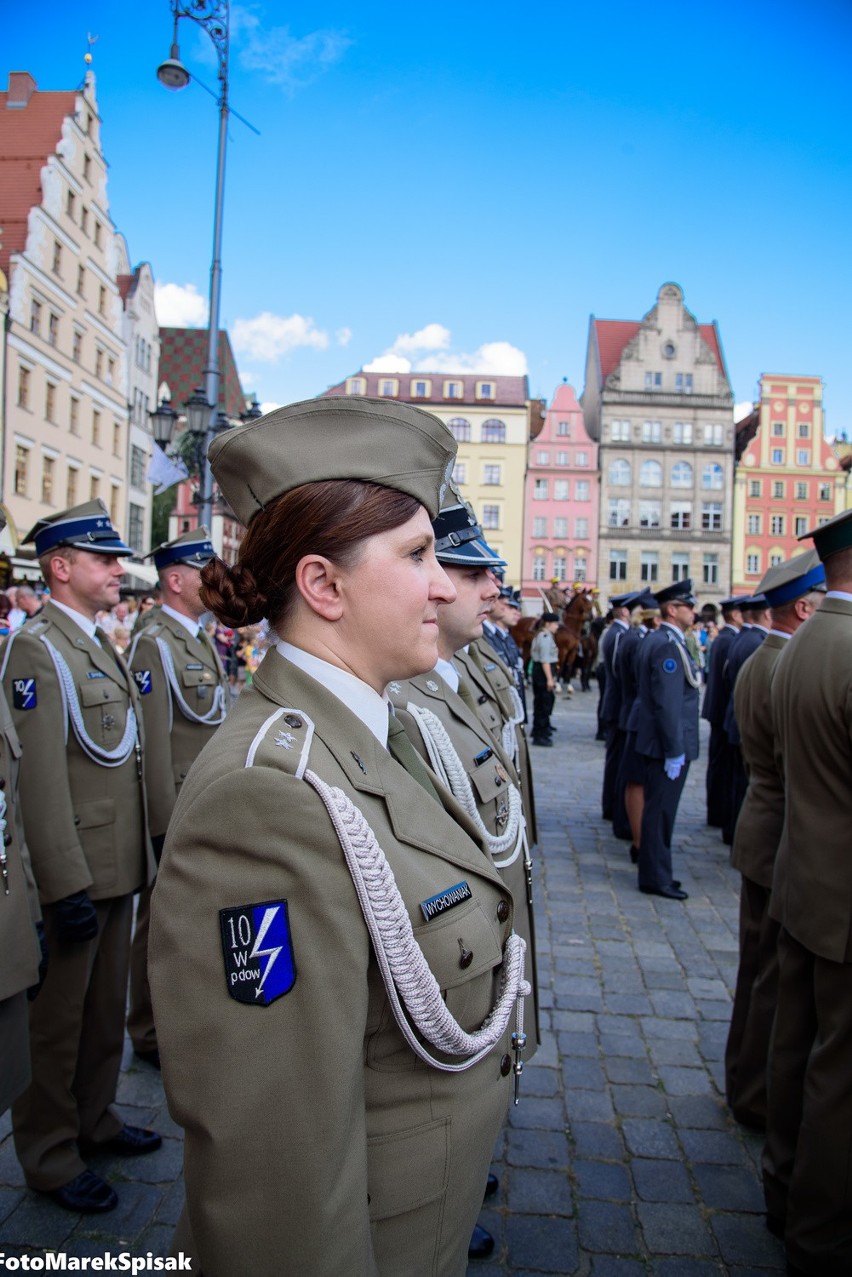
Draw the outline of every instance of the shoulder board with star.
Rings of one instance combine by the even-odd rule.
[[[301,778],[307,766],[314,730],[313,720],[302,710],[295,708],[280,708],[268,716],[255,735],[246,756],[245,767],[270,766],[286,771]]]

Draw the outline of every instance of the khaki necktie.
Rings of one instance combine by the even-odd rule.
[[[459,677],[458,694],[463,701],[473,714],[478,718],[479,714],[476,699],[470,686],[464,678]]]
[[[440,802],[440,798],[430,778],[422,761],[410,741],[402,725],[393,714],[392,708],[389,707],[388,751],[395,759],[421,786],[435,801]]]

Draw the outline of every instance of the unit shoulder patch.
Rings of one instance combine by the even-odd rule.
[[[227,992],[233,999],[250,1006],[267,1006],[290,991],[296,982],[296,971],[287,900],[278,900],[221,909],[219,913]]]
[[[133,677],[140,695],[148,694],[152,691],[151,670],[133,670]]]
[[[669,657],[664,660],[662,667],[663,671],[667,674],[672,674],[676,672],[678,668],[678,663],[673,657]]]
[[[13,679],[13,708],[20,710],[31,710],[37,708],[37,683],[35,677],[22,677]]]

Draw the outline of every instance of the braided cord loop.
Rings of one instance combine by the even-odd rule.
[[[216,686],[211,707],[206,714],[202,715],[192,710],[184,699],[176,672],[172,652],[165,640],[157,636],[156,642],[167,679],[171,688],[173,697],[181,712],[189,721],[204,725],[217,726],[224,721],[226,714],[224,692],[220,685]]]
[[[66,741],[67,737],[67,720],[69,720],[81,748],[93,762],[106,767],[118,767],[124,764],[137,746],[138,738],[137,720],[132,706],[128,708],[124,733],[121,741],[111,749],[100,746],[89,735],[86,729],[74,679],[69,666],[59,651],[42,635],[41,640],[50,655],[58,676],[63,703],[66,713]]]

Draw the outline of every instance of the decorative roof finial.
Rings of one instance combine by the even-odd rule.
[[[84,61],[88,68],[93,62],[92,48],[99,38],[96,34],[94,37],[91,33],[87,33],[87,51],[84,56]]]

